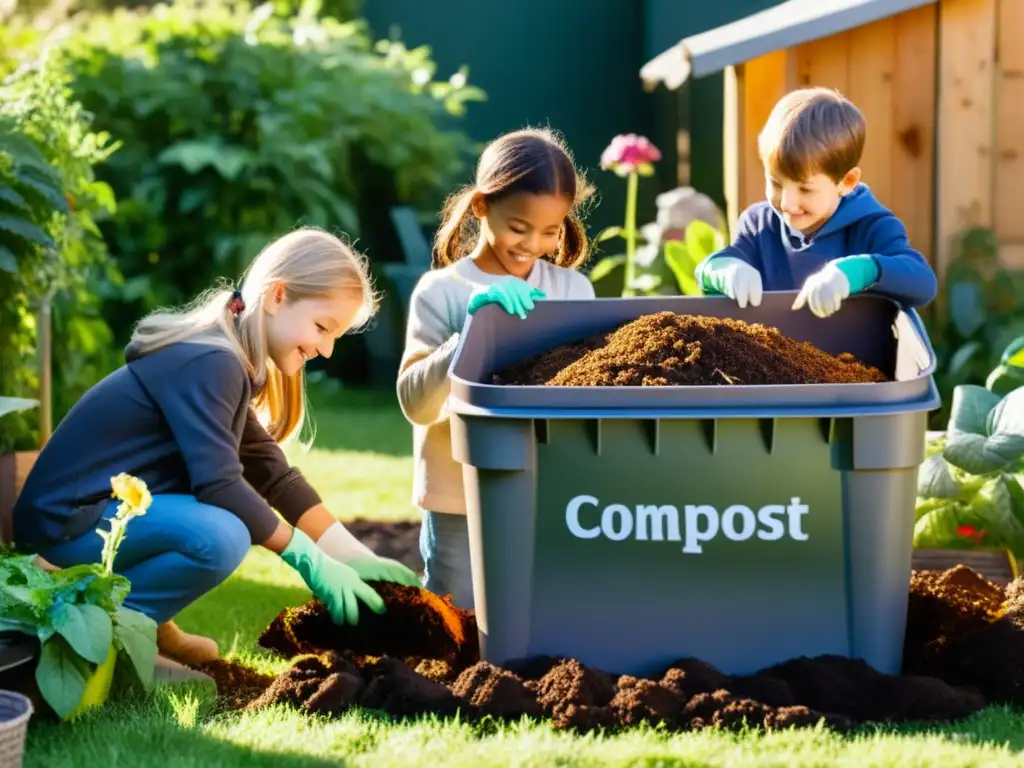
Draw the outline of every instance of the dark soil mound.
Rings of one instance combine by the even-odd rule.
[[[388,609],[383,615],[377,615],[367,609],[361,609],[358,626],[335,624],[320,601],[313,601],[284,611],[275,618],[258,640],[261,646],[287,657],[303,654],[316,654],[326,650],[349,651],[357,655],[392,656],[403,659],[411,657],[441,660],[461,669],[477,660],[479,653],[475,619],[472,613],[454,607],[449,596],[442,597],[422,589],[385,582],[368,582],[384,599]]]
[[[233,709],[242,709],[259,696],[275,682],[275,678],[222,659],[204,663],[195,668],[214,678],[219,696],[226,707]]]
[[[340,713],[357,704],[398,717],[426,714],[519,718],[524,715],[549,719],[556,727],[584,731],[599,728],[628,728],[645,722],[675,729],[812,726],[822,721],[840,730],[862,723],[931,722],[958,720],[994,703],[1024,705],[1024,582],[1017,580],[1005,590],[963,567],[944,572],[914,572],[911,587],[904,676],[882,675],[862,661],[833,656],[794,659],[746,676],[728,676],[701,660],[682,658],[654,679],[643,679],[590,669],[574,659],[539,657],[503,669],[477,660],[475,617],[422,590],[378,584],[390,611],[356,628],[333,626],[318,602],[283,611],[261,638],[261,644],[293,657],[296,648],[329,647],[293,658],[291,668],[273,680],[218,662],[215,670],[207,666],[229,706],[257,708],[280,702],[315,712]]]
[[[905,673],[936,677],[956,685],[972,686],[990,702],[1024,706],[1024,579],[1016,579],[1004,590],[963,566],[941,573],[927,572],[914,574],[908,620],[907,640],[904,656]]]
[[[883,382],[889,380],[880,370],[863,364],[847,353],[835,357],[809,344],[786,337],[775,328],[733,320],[664,312],[643,316],[616,329],[558,347],[503,370],[492,377],[496,385],[598,386],[660,386],[797,384]]]

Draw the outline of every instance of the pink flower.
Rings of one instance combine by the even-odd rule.
[[[601,155],[601,167],[606,170],[611,169],[622,177],[634,172],[647,176],[653,173],[652,163],[661,160],[661,153],[646,137],[632,134],[617,135]]]

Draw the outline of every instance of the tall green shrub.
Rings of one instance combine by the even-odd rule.
[[[66,78],[44,57],[13,72],[0,86],[0,392],[8,396],[38,397],[39,379],[36,318],[41,298],[50,297],[53,303],[53,350],[54,412],[57,418],[106,370],[111,333],[99,313],[98,285],[119,280],[95,222],[116,209],[111,188],[94,178],[94,168],[115,148],[106,134],[92,132],[89,118],[70,96]],[[34,410],[8,416],[0,428],[0,451],[33,447],[37,442]]]
[[[443,127],[482,93],[464,84],[464,74],[448,82],[433,82],[435,67],[426,49],[408,50],[396,43],[373,43],[362,22],[343,23],[305,11],[289,18],[276,17],[270,4],[253,9],[243,4],[177,2],[141,13],[119,12],[93,17],[78,29],[64,50],[68,68],[74,75],[75,94],[95,116],[97,125],[119,138],[124,146],[101,171],[121,202],[118,214],[103,230],[126,281],[124,295],[108,297],[104,311],[123,339],[132,323],[153,307],[183,301],[221,276],[237,275],[265,243],[302,223],[346,234],[378,259],[389,206],[400,202],[435,209],[463,171],[469,142],[461,132]]]

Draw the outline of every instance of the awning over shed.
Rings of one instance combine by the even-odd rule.
[[[788,0],[776,6],[711,30],[685,38],[644,65],[640,72],[644,87],[650,90],[662,82],[671,90],[677,89],[690,77],[700,77],[772,52],[833,35],[937,1],[935,0]]]

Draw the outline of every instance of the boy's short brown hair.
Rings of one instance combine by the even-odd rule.
[[[837,183],[860,162],[865,142],[866,124],[863,116],[855,105],[835,90],[817,87],[794,90],[787,94],[776,104],[758,138],[758,149],[762,161],[769,173],[794,181],[801,181],[817,173],[823,173]]]

